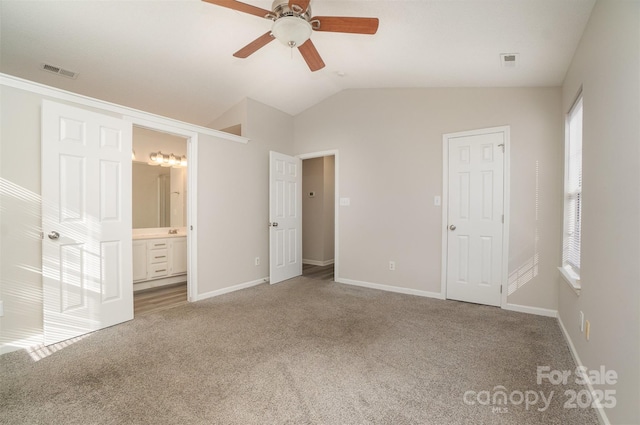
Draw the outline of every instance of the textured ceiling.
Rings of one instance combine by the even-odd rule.
[[[195,0],[157,1],[18,1],[0,0],[0,72],[131,107],[205,126],[244,98],[249,97],[294,115],[346,88],[556,86],[561,84],[595,0],[391,0],[311,0],[313,15],[367,16],[380,18],[379,32],[374,36],[313,32],[312,39],[327,67],[312,74],[298,52],[274,41],[246,59],[233,58],[233,53],[270,29],[271,21]],[[39,69],[44,62],[80,73],[75,80],[47,73]],[[499,54],[519,52],[518,67],[511,69],[501,67]],[[250,5],[271,9],[271,0],[246,0]]]

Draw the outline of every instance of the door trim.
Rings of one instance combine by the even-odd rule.
[[[461,137],[473,136],[496,133],[503,133],[505,145],[503,171],[504,171],[503,180],[503,199],[504,221],[502,244],[502,256],[501,279],[502,290],[501,299],[501,308],[505,308],[507,304],[508,280],[508,261],[510,209],[510,125],[460,132],[443,134],[443,142],[442,146],[443,158],[443,164],[442,211],[442,220],[441,224],[442,232],[441,294],[446,300],[447,286],[448,240],[447,222],[448,224],[448,184],[449,162],[448,147],[449,139]]]
[[[339,275],[339,266],[340,262],[339,247],[339,201],[340,197],[339,184],[339,150],[329,150],[296,155],[300,160],[304,160],[329,156],[334,156],[334,234],[334,281],[338,283]]]
[[[124,119],[131,122],[135,126],[170,134],[186,138],[187,144],[187,156],[188,160],[187,173],[187,220],[186,224],[187,230],[187,301],[194,302],[198,300],[197,261],[197,178],[198,152],[198,133],[171,125],[143,119],[137,117],[127,116]]]

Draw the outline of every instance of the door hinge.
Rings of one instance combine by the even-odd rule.
[[[502,148],[502,151],[504,154],[505,150],[505,144],[500,144],[497,146]]]
[[[504,214],[503,214],[501,219],[502,223],[503,225],[504,223]]]
[[[502,294],[503,290],[502,284],[500,287],[500,294]]]

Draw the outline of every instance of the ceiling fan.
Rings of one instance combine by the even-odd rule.
[[[246,58],[269,43],[275,38],[291,48],[297,47],[312,72],[322,69],[325,65],[310,38],[312,31],[318,31],[363,34],[375,34],[378,28],[379,20],[375,18],[327,16],[311,16],[310,0],[274,0],[271,11],[234,0],[202,0],[206,2],[272,20],[273,24],[272,29],[236,52],[233,56],[240,58]]]

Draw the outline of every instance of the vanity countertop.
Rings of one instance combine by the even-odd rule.
[[[186,237],[186,234],[182,233],[174,234],[163,233],[161,234],[134,234],[132,237],[133,241],[134,240],[157,239],[172,238]]]

